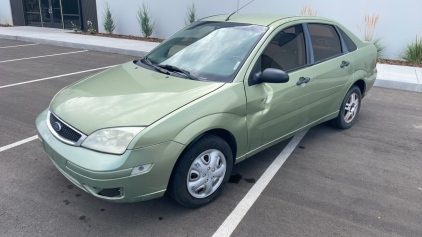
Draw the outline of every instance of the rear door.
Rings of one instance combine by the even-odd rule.
[[[322,119],[339,110],[344,94],[345,87],[349,86],[353,80],[354,64],[353,56],[347,52],[347,48],[341,43],[341,39],[337,30],[333,25],[320,23],[308,23],[307,28],[309,33],[310,43],[312,47],[314,65],[313,68],[313,75],[314,93],[311,100],[312,108],[311,122],[312,122]]]

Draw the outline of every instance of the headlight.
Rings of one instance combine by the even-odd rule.
[[[116,128],[112,128],[104,129],[96,131],[87,137],[82,144],[82,146],[90,149],[99,151],[107,153],[118,154],[123,154],[134,137],[146,127],[118,127]]]

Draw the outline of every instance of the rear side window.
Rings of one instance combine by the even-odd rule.
[[[338,27],[337,27],[344,41],[349,52],[355,51],[357,48],[356,44],[352,41],[350,37],[341,29]]]
[[[336,56],[341,54],[342,52],[341,46],[340,39],[334,27],[330,25],[320,24],[308,24],[308,27],[312,43],[313,50],[314,54],[314,58],[315,62],[319,62]]]

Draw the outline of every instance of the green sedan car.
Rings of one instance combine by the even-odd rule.
[[[59,171],[75,185],[98,198],[115,202],[136,202],[159,197],[167,193],[183,206],[194,208],[205,205],[216,198],[229,178],[234,164],[240,162],[266,148],[313,126],[329,120],[337,128],[348,129],[356,123],[362,99],[373,85],[376,77],[376,47],[371,43],[362,41],[343,26],[331,20],[317,17],[274,15],[243,15],[237,14],[229,17],[225,15],[209,17],[189,25],[166,40],[143,58],[129,62],[81,80],[62,89],[53,99],[50,106],[35,119],[39,137],[45,151]]]

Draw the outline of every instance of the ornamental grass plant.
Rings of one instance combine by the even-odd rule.
[[[194,3],[191,3],[193,4],[189,6],[188,4],[187,8],[187,12],[185,21],[185,25],[188,25],[196,21],[197,17],[196,10]]]
[[[317,15],[317,11],[314,10],[311,4],[307,6],[303,6],[301,10],[301,15],[306,16],[304,15],[309,16],[315,16]]]
[[[374,44],[377,49],[377,58],[380,58],[383,52],[385,51],[386,47],[381,41],[383,40],[379,37],[374,38],[375,34],[376,27],[378,23],[379,19],[379,15],[374,13],[375,14],[369,15],[367,12],[364,17],[364,26],[363,30],[358,26],[359,30],[363,33],[363,40],[366,41],[371,42]]]
[[[422,63],[422,38],[418,38],[416,35],[416,38],[414,42],[411,42],[407,44],[404,51],[401,58],[408,62],[418,64]]]

